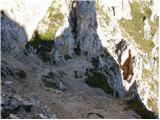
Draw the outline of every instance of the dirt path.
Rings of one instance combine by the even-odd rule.
[[[55,113],[57,118],[111,118],[124,118],[136,118],[139,116],[131,110],[126,111],[124,109],[126,106],[124,102],[124,98],[120,99],[112,97],[112,95],[104,93],[101,89],[91,87],[86,84],[83,77],[81,78],[76,79],[74,73],[75,75],[74,71],[77,70],[83,72],[86,70],[84,69],[91,67],[91,65],[86,59],[80,58],[75,60],[71,60],[67,62],[60,66],[46,66],[37,66],[37,64],[31,63],[27,64],[27,62],[34,62],[32,61],[25,61],[25,65],[24,63],[21,64],[13,58],[8,59],[16,62],[12,63],[10,66],[22,68],[26,70],[28,76],[23,83],[24,84],[18,85],[20,84],[19,82],[15,83],[15,89],[21,94],[32,97],[33,96],[37,96],[38,100],[43,102],[50,110],[51,112]],[[60,80],[65,84],[66,90],[62,91],[54,89],[49,90],[43,89],[45,88],[40,85],[42,84],[41,79],[41,74],[42,74],[49,71],[51,71],[57,74],[60,72],[58,71],[65,72],[66,75]],[[27,60],[26,58],[23,59]]]

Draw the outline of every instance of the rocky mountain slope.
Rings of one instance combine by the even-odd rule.
[[[1,37],[2,41],[1,52],[1,74],[2,78],[1,85],[2,90],[1,113],[2,118],[158,118],[158,91],[159,87],[158,74],[159,69],[158,66],[159,59],[158,52],[158,24],[159,18],[157,10],[157,0],[147,0],[140,1],[136,0],[115,0],[111,2],[108,0],[87,1],[57,0],[36,0],[32,1],[28,0],[16,1],[18,0],[8,1],[3,0],[0,2],[1,14]]]

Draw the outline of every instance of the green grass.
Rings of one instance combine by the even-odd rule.
[[[148,40],[148,41],[144,39],[144,18],[149,18],[151,14],[151,10],[149,8],[145,7],[143,9],[144,13],[141,12],[140,6],[138,2],[134,1],[133,1],[131,5],[130,3],[131,9],[131,14],[133,19],[131,20],[127,20],[125,19],[119,20],[119,25],[123,27],[121,28],[125,28],[124,29],[129,35],[130,36],[133,38],[136,43],[137,44],[138,44],[141,49],[147,52],[150,52],[151,50],[154,46],[153,42],[150,40]],[[155,32],[155,28],[154,23],[150,23],[153,24],[151,27]]]
[[[93,72],[88,74],[87,75],[87,79],[86,77],[85,82],[90,86],[96,88],[100,88],[105,92],[111,94],[113,94],[113,90],[109,85],[107,81],[107,78],[103,73],[99,72]]]
[[[143,67],[142,68],[142,79],[149,78],[151,79],[153,76],[152,72],[148,70]]]
[[[47,27],[48,27],[44,33],[42,35],[41,33],[41,38],[46,40],[50,40],[54,39],[57,31],[63,24],[64,20],[64,15],[59,11],[61,10],[54,8],[52,5],[48,10],[49,17],[48,15],[49,22],[47,22]],[[45,18],[44,20],[43,18],[42,23],[46,23]]]
[[[38,31],[35,31],[33,36],[31,40],[26,44],[26,49],[30,49],[31,46],[32,48],[36,49],[36,53],[40,56],[43,61],[43,62],[47,62],[50,61],[50,57],[49,52],[51,52],[52,49],[54,44],[54,40],[52,40],[44,39]]]
[[[128,104],[129,108],[132,108],[137,114],[141,116],[142,119],[155,119],[156,117],[156,115],[151,111],[147,110],[141,102],[135,99],[132,99],[127,101],[127,106]]]

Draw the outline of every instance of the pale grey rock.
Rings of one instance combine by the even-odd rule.
[[[98,3],[102,6],[104,13],[108,14],[109,20],[108,25],[100,21],[101,16],[96,14],[96,6],[95,1],[74,1],[64,0],[60,2],[57,0],[54,3],[55,6],[62,5],[62,7],[60,7],[61,11],[64,15],[64,25],[60,27],[56,34],[55,43],[52,50],[49,54],[50,54],[53,61],[55,60],[58,64],[57,66],[53,66],[47,65],[45,66],[43,62],[39,62],[37,57],[33,54],[27,58],[32,60],[26,62],[26,56],[22,56],[18,53],[24,49],[26,44],[31,37],[32,34],[35,29],[45,13],[46,13],[47,9],[52,1],[44,0],[39,0],[32,1],[26,0],[18,1],[17,3],[13,0],[10,5],[9,1],[1,0],[4,6],[2,8],[3,11],[1,15],[2,25],[1,24],[2,34],[2,49],[4,55],[6,51],[14,52],[15,59],[8,58],[14,67],[19,66],[17,65],[23,66],[23,64],[32,68],[32,64],[35,69],[37,65],[39,69],[35,73],[39,72],[43,73],[47,69],[51,67],[56,70],[60,67],[67,65],[70,67],[63,69],[68,72],[69,79],[75,79],[73,72],[69,70],[73,68],[73,66],[67,64],[72,64],[77,65],[76,69],[82,68],[77,66],[86,65],[91,64],[89,59],[87,63],[73,64],[82,57],[93,57],[99,56],[99,68],[98,69],[103,72],[108,76],[107,80],[109,84],[114,90],[114,96],[124,96],[127,90],[135,98],[139,97],[145,105],[145,106],[151,110],[152,110],[156,107],[149,106],[148,103],[149,99],[152,99],[157,106],[158,100],[157,94],[158,92],[157,82],[158,78],[158,70],[159,70],[157,61],[159,56],[158,51],[158,33],[157,31],[153,37],[153,41],[155,46],[149,54],[142,52],[138,47],[131,36],[124,37],[121,32],[124,32],[118,24],[117,20],[123,18],[131,20],[132,19],[131,12],[129,4],[132,4],[132,0],[118,0],[120,1],[113,0],[112,4],[108,5],[109,3],[104,0],[99,0]],[[17,96],[12,99],[6,97],[3,103],[4,107],[2,109],[3,112],[6,109],[12,110],[21,104],[22,106],[39,105],[41,102],[32,102],[37,100],[35,99],[30,102],[22,99],[22,97]],[[134,74],[130,82],[123,79],[122,70],[120,70],[119,64],[123,64],[127,58],[129,49],[131,49],[132,54],[133,58],[133,68]],[[148,70],[152,72],[153,80],[152,78],[142,79],[143,72],[142,74],[143,67]],[[146,20],[145,22],[144,30],[146,39],[150,38],[150,26]],[[103,47],[107,48],[110,54],[114,58],[108,58],[106,59],[100,56],[103,52]],[[62,93],[66,86],[62,82],[57,80],[55,83],[61,91],[55,91],[58,93]],[[126,42],[126,48],[122,51],[123,46],[116,48],[116,46],[121,40],[121,38],[125,38]],[[64,55],[68,54],[74,59],[71,61],[64,61]],[[45,109],[42,117],[53,118]],[[83,94],[87,93],[89,91],[85,91],[85,87],[79,86],[77,91],[81,90]],[[157,15],[156,15],[151,6],[152,12],[151,19],[154,21]],[[45,25],[38,28],[45,32]],[[80,75],[78,75],[83,77],[84,73],[80,71]],[[73,81],[69,84],[76,87]],[[145,59],[146,63],[141,59],[143,58]],[[10,9],[13,4],[13,10]],[[30,68],[27,72],[29,71],[33,72]],[[120,63],[118,63],[118,59],[120,59]],[[16,58],[18,61],[14,62]],[[6,70],[6,76],[8,71]],[[154,5],[157,1],[155,0]],[[142,31],[139,31],[140,34]],[[115,51],[117,50],[117,54]],[[77,51],[78,53],[74,52]]]
[[[53,0],[33,0],[35,1],[29,0],[23,0],[19,1],[15,0],[10,1],[2,0],[0,2],[1,7],[0,5],[1,10],[5,11],[9,17],[10,18],[15,21],[16,21],[21,27],[22,25],[26,32],[26,34],[28,37],[29,40],[31,38],[33,33],[37,26],[39,21],[42,19],[52,1]],[[23,41],[23,38],[22,40],[19,41]],[[11,29],[13,29],[12,27]],[[22,33],[21,35],[23,35]]]
[[[4,81],[4,84],[7,85],[12,85],[13,83],[13,81]]]
[[[151,28],[149,24],[147,18],[144,22],[144,37],[147,41],[148,40],[151,38]]]
[[[132,19],[131,12],[130,3],[132,3],[132,0],[111,0],[113,1],[107,0],[97,0],[97,3],[101,5],[105,11],[113,16],[117,19],[119,20],[123,18],[131,20]]]
[[[30,0],[26,0],[18,1],[14,0],[10,1],[2,0],[0,1],[1,15],[1,25],[2,37],[1,35],[2,43],[2,50],[6,51],[13,52],[17,53],[21,51],[25,48],[25,44],[29,41],[32,36],[32,35],[38,24],[38,23],[43,17],[52,1],[53,0],[36,0],[32,1]]]
[[[76,30],[77,32],[76,42],[78,45],[78,41],[79,42],[82,53],[87,51],[89,55],[90,54],[94,54],[94,55],[99,53],[101,49],[101,44],[97,34],[96,28],[97,30],[96,10],[95,12],[96,5],[94,1],[90,1],[82,2],[84,1],[79,1],[78,3],[77,1],[76,11],[77,23],[76,22],[77,26]]]
[[[3,50],[6,51],[4,50],[11,52],[20,52],[20,50],[24,49],[25,46],[24,46],[28,39],[28,37],[23,27],[18,24],[15,20],[11,19],[5,11],[4,11],[2,12],[1,13],[1,27],[2,37],[1,35],[2,43],[1,41],[2,47],[2,52]]]
[[[95,1],[73,1],[75,2],[70,2],[70,6],[67,6],[70,8],[70,12],[68,16],[68,22],[67,24],[69,25],[63,32],[60,36],[56,38],[55,46],[52,51],[52,55],[53,53],[56,60],[57,61],[63,61],[63,55],[67,54],[72,55],[84,55],[85,53],[88,55],[95,55],[99,53],[102,49],[100,40],[99,39],[96,31],[97,27],[96,14],[95,7]]]
[[[39,117],[42,119],[47,119],[46,115],[45,117],[42,113],[38,115],[40,116]]]
[[[61,81],[58,81],[57,85],[58,89],[63,91],[64,89],[65,91],[65,87]]]
[[[20,118],[13,114],[10,114],[9,117],[11,119],[20,119]]]

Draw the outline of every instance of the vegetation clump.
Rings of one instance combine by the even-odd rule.
[[[104,50],[104,57],[107,59],[112,58],[112,57],[109,52],[108,52],[106,48]]]
[[[96,57],[91,59],[92,64],[95,70],[96,69],[97,69],[99,65],[99,57],[98,56]]]
[[[45,80],[47,79],[42,79],[43,83],[45,87],[50,88],[56,89],[57,87],[56,83],[55,83],[51,81]]]
[[[140,115],[142,119],[154,119],[158,117],[151,111],[147,110],[143,104],[143,102],[142,104],[139,100],[135,99],[131,99],[127,101],[127,105],[130,106],[127,108],[131,108],[139,115]]]
[[[113,90],[110,86],[107,81],[107,77],[101,72],[94,72],[96,71],[93,72],[89,74],[87,74],[87,79],[86,77],[85,82],[90,86],[96,88],[100,88],[105,92],[111,94],[113,94]]]
[[[64,58],[65,60],[72,59],[72,57],[70,55],[66,54],[65,53]]]
[[[57,76],[52,72],[50,72],[46,75],[42,76],[42,81],[45,87],[54,89],[58,89],[58,87],[56,82],[56,78]]]
[[[51,52],[52,48],[53,48],[55,36],[57,31],[63,24],[64,20],[64,16],[61,12],[59,8],[55,8],[53,3],[49,8],[47,14],[42,20],[39,25],[37,30],[35,31],[33,36],[29,42],[27,43],[26,48],[29,49],[31,47],[35,49],[37,54],[40,56],[43,61],[44,62],[48,62],[52,59],[50,59],[50,55],[49,52]],[[43,27],[44,29],[43,25],[44,26],[46,27],[44,31],[43,29],[43,32],[38,28],[41,27],[39,28]]]
[[[16,73],[16,75],[20,78],[25,79],[27,76],[25,72],[26,71],[21,70],[18,70]]]
[[[51,52],[52,48],[54,44],[54,40],[43,39],[43,38],[39,33],[38,31],[35,31],[33,36],[31,40],[26,44],[26,48],[29,50],[30,48],[34,48],[35,49],[37,54],[40,55],[41,59],[45,62],[50,61],[49,52]]]

